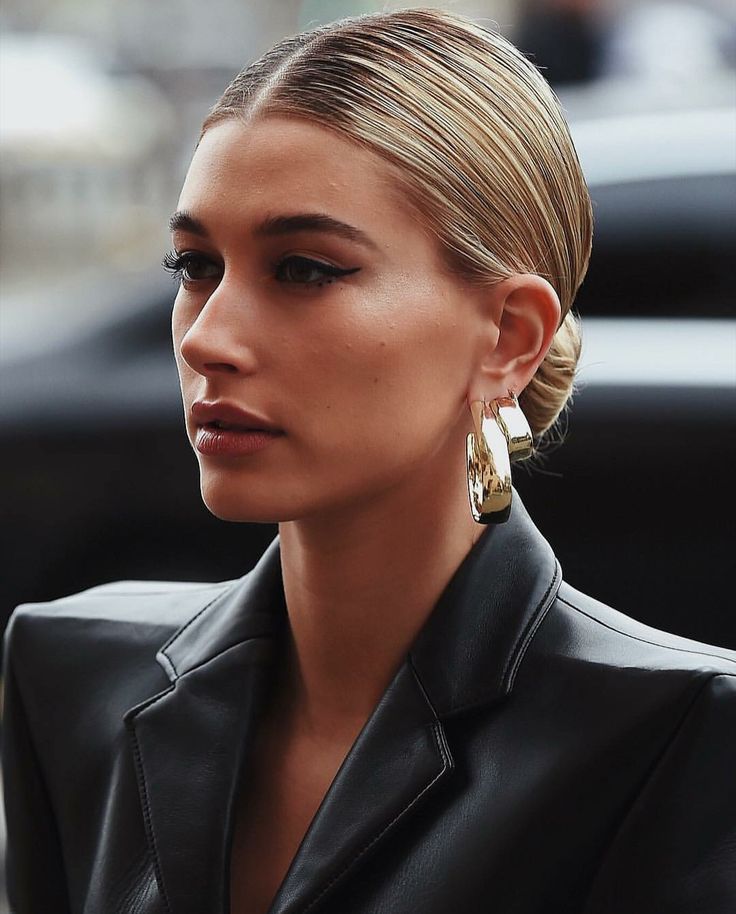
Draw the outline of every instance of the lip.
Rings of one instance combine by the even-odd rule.
[[[235,431],[257,431],[281,434],[284,432],[268,420],[227,401],[205,401],[194,401],[191,410],[192,415],[198,427],[210,426],[216,423],[223,423],[233,426]]]
[[[192,405],[191,413],[197,427],[194,445],[197,451],[204,455],[213,456],[245,456],[261,451],[285,432],[264,418],[225,401],[195,401]]]

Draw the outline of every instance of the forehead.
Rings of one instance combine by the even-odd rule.
[[[226,208],[242,216],[266,210],[302,210],[329,211],[331,215],[348,221],[360,217],[363,228],[369,229],[371,223],[383,225],[387,217],[408,224],[413,222],[398,191],[398,182],[390,164],[371,152],[329,130],[299,119],[269,117],[248,122],[232,119],[224,121],[208,129],[195,152],[179,199],[179,209],[201,213]]]

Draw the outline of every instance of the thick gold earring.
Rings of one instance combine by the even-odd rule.
[[[532,432],[515,396],[510,390],[508,396],[495,399],[489,405],[484,401],[474,401],[470,406],[474,429],[467,437],[466,444],[468,489],[472,517],[476,522],[484,524],[505,522],[510,515],[512,496],[511,462],[525,459],[531,455],[533,448]]]

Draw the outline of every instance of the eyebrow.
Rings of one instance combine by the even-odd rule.
[[[256,229],[254,235],[262,237],[276,237],[296,233],[302,231],[310,231],[333,235],[355,242],[372,249],[376,249],[377,245],[365,232],[349,224],[322,213],[305,213],[286,216],[274,216],[266,218]]]
[[[169,230],[173,233],[179,231],[203,237],[208,237],[209,233],[202,222],[192,216],[189,212],[184,210],[175,212],[169,219]]]
[[[255,237],[278,237],[308,231],[337,236],[374,250],[378,249],[376,243],[361,229],[322,213],[300,213],[300,214],[267,217],[254,229]],[[203,223],[186,211],[176,211],[169,220],[170,232],[182,231],[202,237],[208,237],[209,233]]]

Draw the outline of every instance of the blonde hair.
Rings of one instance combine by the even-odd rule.
[[[439,241],[449,268],[474,283],[495,283],[516,273],[531,272],[547,278],[560,297],[563,318],[548,354],[519,400],[537,437],[551,427],[571,395],[580,346],[578,324],[570,308],[587,269],[592,235],[591,201],[558,100],[536,68],[507,40],[457,15],[432,9],[412,9],[351,18],[288,38],[239,73],[205,120],[202,132],[225,118],[275,114],[305,118],[372,150],[395,166],[403,192]]]

